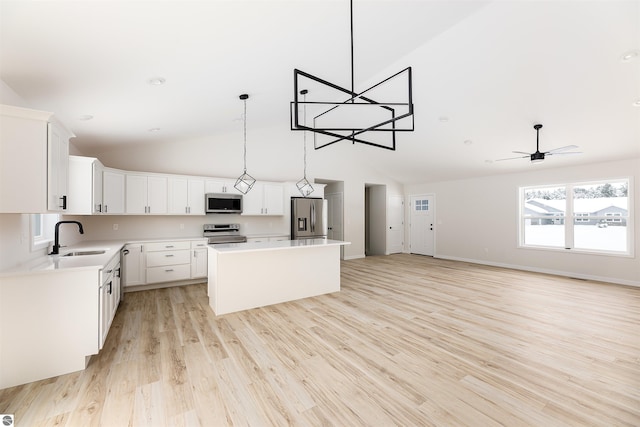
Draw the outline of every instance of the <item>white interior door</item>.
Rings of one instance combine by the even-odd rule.
[[[324,195],[327,202],[327,238],[335,240],[343,240],[343,193],[332,193]],[[343,248],[341,245],[341,255]]]
[[[388,202],[388,226],[387,239],[388,245],[387,252],[390,254],[403,252],[404,224],[403,220],[404,218],[404,198],[400,195],[390,195]]]
[[[410,233],[410,253],[432,256],[434,255],[434,220],[435,214],[434,195],[417,195],[411,196]]]

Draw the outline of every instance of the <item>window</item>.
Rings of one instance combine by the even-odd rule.
[[[429,209],[429,200],[427,199],[419,199],[421,200],[416,200],[415,203],[416,203],[415,208],[416,211],[428,211]]]
[[[600,182],[582,183],[574,183],[552,186],[520,188],[520,246],[577,250],[593,252],[631,255],[632,242],[631,217],[629,195],[629,179],[619,179]]]
[[[59,220],[59,214],[31,214],[31,250],[33,251],[45,248],[54,240],[54,231],[55,225]]]

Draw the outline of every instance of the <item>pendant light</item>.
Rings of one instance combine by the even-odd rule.
[[[246,123],[247,119],[246,114],[246,101],[250,96],[247,94],[243,94],[239,96],[239,100],[243,100],[244,104],[244,112],[243,116],[244,128],[244,169],[243,173],[236,181],[234,187],[243,194],[247,194],[251,189],[254,185],[256,181],[251,175],[247,174],[246,161]]]
[[[303,174],[303,178],[296,183],[296,185],[303,197],[307,197],[314,191],[313,187],[307,179],[306,174],[306,166],[307,148],[306,137],[307,133],[306,130],[303,134],[304,165]],[[306,127],[306,104],[303,104],[303,121]],[[305,89],[300,91],[300,94],[303,95],[303,99],[306,103],[306,95],[309,91]]]
[[[361,91],[355,89],[353,0],[350,1],[351,83],[350,89],[298,69],[294,69],[294,99],[290,106],[291,131],[309,131],[313,133],[315,150],[320,149],[344,140],[390,150],[396,150],[396,132],[412,132],[414,128],[414,110],[412,92],[412,68],[408,67]],[[308,88],[320,88],[315,92],[317,98],[308,102],[301,99],[298,87],[303,85]],[[309,123],[300,123],[300,105],[310,106],[311,119]]]

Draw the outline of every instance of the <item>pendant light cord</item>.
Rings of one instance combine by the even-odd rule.
[[[246,159],[247,155],[246,142],[246,124],[247,120],[246,111],[246,99],[244,99],[244,126],[244,158],[244,172],[245,174],[247,169],[246,166]]]
[[[303,163],[304,167],[303,172],[303,178],[306,179],[307,160],[307,149],[306,136],[307,132],[305,129],[303,132],[303,136],[304,156]],[[306,126],[306,91],[302,91],[304,92],[303,97],[303,121],[305,128]]]

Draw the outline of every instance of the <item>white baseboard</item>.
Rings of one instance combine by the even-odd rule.
[[[447,256],[435,255],[434,258],[438,258],[471,263],[511,269],[541,273],[550,274],[572,278],[604,282],[629,286],[640,287],[640,282],[638,281],[628,280],[615,278],[590,275],[579,273],[548,269],[526,266],[492,262],[490,261],[464,258]]]
[[[354,259],[365,258],[365,255],[363,254],[358,254],[360,255],[354,255],[346,256],[345,255],[344,260],[350,260]]]

